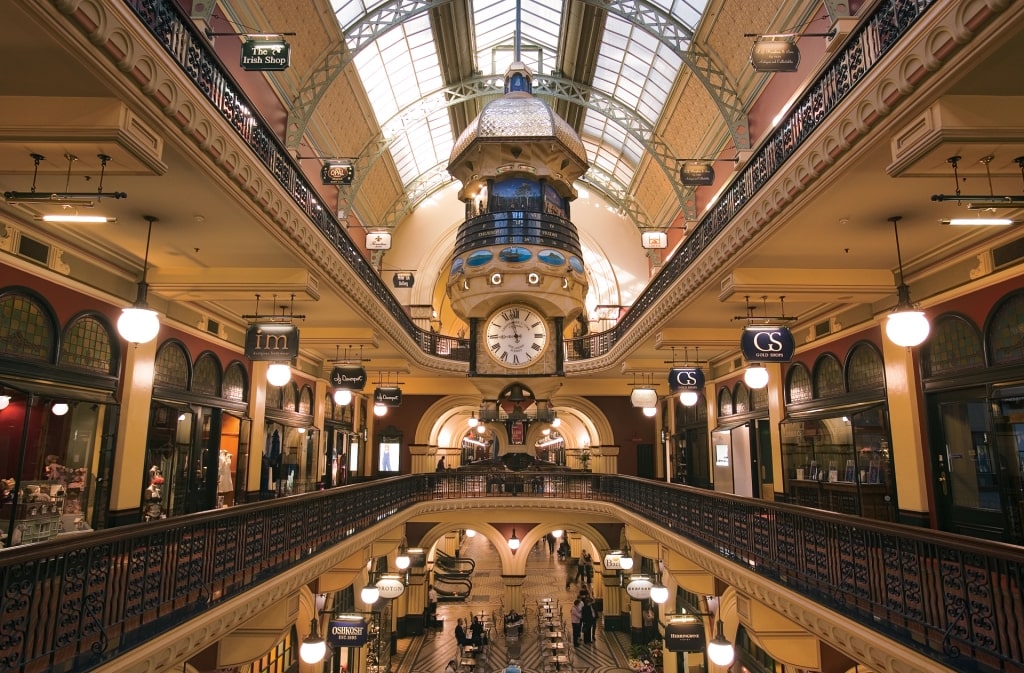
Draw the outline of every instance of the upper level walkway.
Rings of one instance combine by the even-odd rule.
[[[765,603],[818,638],[877,671],[939,670],[1024,672],[1024,549],[925,530],[627,477],[574,473],[541,475],[547,480],[542,494],[512,488],[498,493],[488,492],[481,476],[434,473],[401,477],[93,533],[79,534],[0,552],[0,671],[90,671],[116,659],[118,670],[166,670],[238,628],[224,613],[252,614],[288,596],[380,538],[381,534],[417,517],[436,520],[441,513],[464,512],[466,523],[486,520],[489,512],[535,521],[539,511],[548,510],[582,523],[598,519],[619,521],[657,541],[663,549],[704,570],[756,601]],[[548,531],[520,531],[526,545]]]

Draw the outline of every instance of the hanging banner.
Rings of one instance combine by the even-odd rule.
[[[252,361],[289,362],[297,357],[299,346],[299,331],[295,325],[284,323],[253,323],[247,328],[245,340],[245,355]]]
[[[783,326],[747,326],[742,334],[740,347],[743,355],[747,361],[760,362],[790,362],[795,351],[795,340],[789,329]]]
[[[368,250],[388,250],[391,248],[392,236],[390,232],[368,232],[365,237],[365,245]]]
[[[330,376],[330,381],[333,388],[360,391],[364,389],[367,381],[367,375],[365,369],[360,366],[337,366],[332,369]]]
[[[412,272],[396,272],[393,276],[393,287],[397,289],[408,288],[413,288],[415,279]]]
[[[341,616],[330,621],[328,625],[326,637],[327,643],[331,648],[350,647],[357,647],[366,643],[368,630],[367,623],[359,616]]]
[[[321,174],[322,185],[351,185],[354,178],[354,166],[350,161],[328,160],[322,165]]]
[[[688,616],[675,617],[665,625],[665,648],[672,652],[702,652],[706,646],[705,628],[699,617],[687,615]]]
[[[240,66],[247,71],[281,71],[287,69],[290,63],[290,45],[284,39],[246,39],[241,46]]]
[[[702,392],[705,384],[705,378],[701,369],[694,367],[679,367],[670,369],[668,376],[668,380],[670,391],[674,393],[678,392],[687,391]]]

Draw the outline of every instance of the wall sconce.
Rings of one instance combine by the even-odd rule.
[[[319,626],[317,617],[311,618],[310,633],[302,642],[299,649],[299,657],[304,663],[311,664],[315,664],[323,661],[327,651],[326,642],[323,636],[319,632]]]
[[[513,528],[511,537],[509,538],[508,543],[509,549],[514,552],[520,547],[520,541],[516,535],[515,529]]]
[[[913,347],[919,345],[927,338],[930,331],[930,325],[923,312],[918,309],[910,300],[909,287],[905,282],[898,233],[898,222],[902,216],[895,216],[888,219],[893,223],[900,280],[897,286],[897,304],[893,311],[888,315],[885,327],[886,336],[896,345],[906,347]]]
[[[146,343],[153,340],[157,336],[160,325],[157,313],[148,307],[147,301],[148,285],[146,280],[148,268],[148,257],[151,239],[152,226],[158,219],[147,214],[144,218],[148,223],[147,235],[141,281],[137,284],[137,295],[135,303],[131,306],[122,309],[122,313],[117,322],[117,328],[120,335],[128,342],[137,344]]]
[[[285,363],[276,362],[269,365],[266,376],[268,384],[278,387],[283,386],[289,382],[291,378],[291,370],[290,365]]]
[[[769,374],[766,368],[761,363],[751,363],[746,369],[744,373],[744,381],[747,386],[752,389],[761,389],[767,386],[769,379]]]

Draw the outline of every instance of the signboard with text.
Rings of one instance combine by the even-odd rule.
[[[348,647],[357,647],[365,644],[367,639],[367,623],[361,618],[354,616],[350,618],[344,617],[331,620],[328,625],[326,637],[329,646],[333,648]]]
[[[750,62],[754,70],[758,72],[793,72],[797,71],[800,59],[800,53],[795,43],[786,40],[760,39],[753,44],[750,56]]]
[[[264,39],[247,39],[242,43],[240,62],[242,69],[249,71],[281,71],[287,69],[290,63],[290,45],[283,39],[268,40]]]
[[[789,329],[783,326],[747,326],[742,334],[740,347],[745,360],[753,362],[767,362],[784,363],[790,361],[795,351],[795,340]]]
[[[253,323],[247,328],[245,340],[245,356],[254,361],[290,362],[297,357],[299,346],[299,330],[295,325],[288,323]]]
[[[701,620],[695,616],[675,617],[665,625],[665,648],[672,652],[702,652],[706,646],[705,628]]]
[[[670,391],[674,393],[677,392],[688,391],[701,392],[705,384],[705,378],[701,369],[696,367],[674,367],[669,371],[668,380]]]

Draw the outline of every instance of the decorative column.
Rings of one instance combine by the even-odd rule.
[[[602,570],[601,578],[604,589],[604,629],[608,631],[628,631],[629,621],[628,615],[623,615],[623,610],[628,611],[628,606],[623,606],[623,600],[630,601],[620,585],[619,575],[616,571]]]
[[[887,338],[882,339],[887,402],[892,442],[891,450],[893,472],[899,476],[898,494],[900,522],[915,525],[928,525],[929,502],[927,487],[928,476],[931,472],[923,442],[922,429],[924,414],[921,385],[917,375],[917,353],[915,349],[895,345]],[[903,521],[908,516],[918,516],[917,520]]]
[[[127,346],[124,381],[120,392],[123,402],[120,409],[111,488],[109,522],[114,526],[140,522],[142,518],[141,499],[143,488],[143,476],[146,472],[147,442],[157,346],[159,341],[155,339],[147,343]]]
[[[524,614],[523,596],[522,587],[526,579],[526,575],[509,575],[503,574],[502,578],[504,585],[504,604],[506,611],[515,610],[521,614]],[[500,617],[504,618],[504,614]]]

